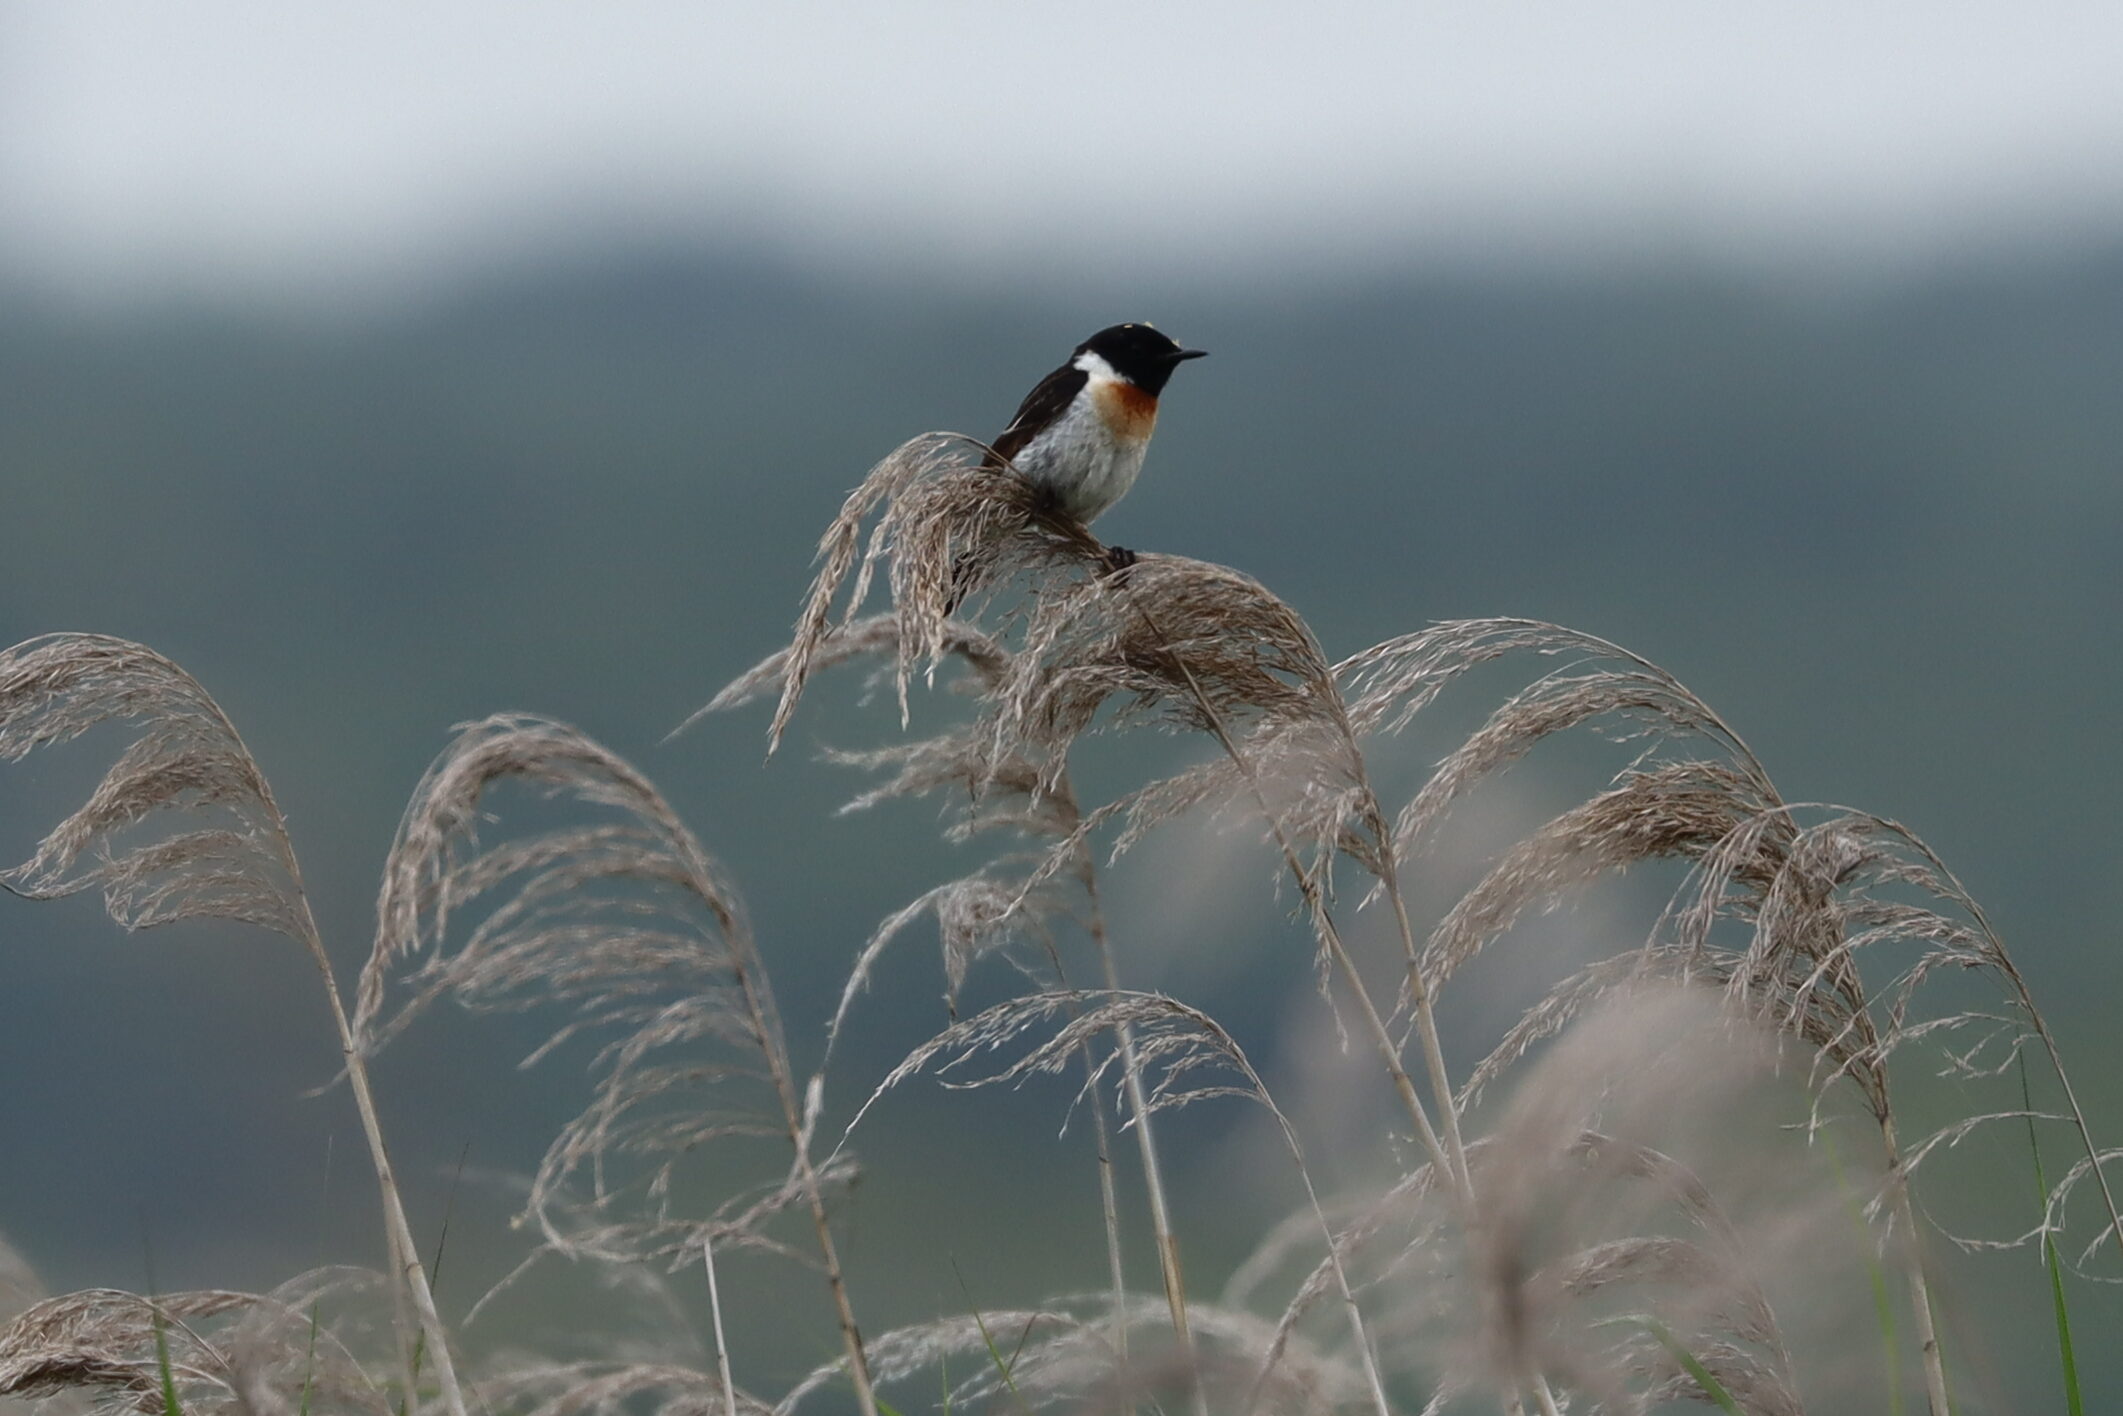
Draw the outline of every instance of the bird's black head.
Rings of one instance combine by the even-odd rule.
[[[1207,351],[1183,349],[1161,332],[1147,323],[1126,323],[1100,330],[1076,348],[1075,357],[1092,354],[1104,360],[1115,372],[1142,390],[1153,395],[1160,393],[1179,362],[1203,356]]]

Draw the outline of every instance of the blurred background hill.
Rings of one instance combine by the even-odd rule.
[[[2123,130],[2123,103],[2084,78],[2103,25],[2092,7],[2037,6],[2005,33],[1891,4],[1713,23],[1638,5],[1595,36],[1561,20],[1506,39],[1467,5],[1415,28],[1360,6],[1300,41],[1247,11],[1158,22],[1139,56],[1089,71],[1047,52],[1006,97],[962,73],[1061,41],[1001,23],[958,35],[948,74],[905,68],[957,8],[816,12],[814,51],[777,20],[692,28],[676,6],[624,6],[589,38],[557,8],[465,5],[332,31],[237,4],[198,6],[181,32],[138,5],[89,19],[53,3],[7,17],[0,194],[0,643],[69,628],[141,639],[185,664],[226,706],[275,784],[344,970],[366,948],[377,869],[408,791],[454,722],[508,708],[568,718],[643,765],[743,884],[804,1054],[874,922],[952,868],[922,813],[832,819],[847,783],[811,755],[891,730],[847,685],[813,703],[770,765],[756,716],[713,719],[666,746],[664,733],[786,634],[818,531],[871,461],[925,428],[993,435],[1025,388],[1092,328],[1143,317],[1213,354],[1175,381],[1143,482],[1098,528],[1109,540],[1241,566],[1306,613],[1334,655],[1448,616],[1532,615],[1607,636],[1674,671],[1744,734],[1791,798],[1863,805],[1921,831],[1988,907],[2053,1016],[2102,1135],[2123,1135],[2113,1018],[2123,974],[2113,942],[2123,557],[2123,185],[2085,160]],[[379,1259],[344,1096],[306,1097],[335,1066],[307,964],[278,941],[201,928],[127,940],[80,902],[0,908],[0,1226],[58,1286],[184,1284],[265,1287],[317,1259]],[[913,1317],[965,1306],[948,1269],[906,1236],[948,1219],[986,1300],[1096,1284],[1089,1173],[1056,1179],[1058,1109],[924,1093],[864,1149],[882,1176],[943,1170],[1069,1223],[976,1216],[925,1184],[879,1177],[856,1201],[853,1261]],[[402,1160],[432,1234],[456,1169],[522,1172],[574,1101],[512,1072],[511,1024],[414,1038],[381,1069]],[[1214,950],[1163,940],[1138,978],[1266,1031],[1309,997],[1305,963],[1259,875],[1251,903]],[[0,782],[0,844],[18,860],[77,790],[86,757],[10,767]],[[878,1010],[940,1021],[933,965],[911,958],[882,982]],[[680,38],[752,124],[673,105]],[[494,1221],[465,1220],[466,1268],[509,1243]],[[926,1027],[857,1042],[865,1077]],[[1135,138],[1147,169],[1104,179],[1097,159]],[[2042,1340],[2034,1333],[1996,1336],[2007,1369]],[[968,1115],[1005,1142],[960,1154]],[[1362,93],[1397,59],[1411,92]],[[1216,1122],[1196,1121],[1201,1166],[1216,1163]],[[1245,1222],[1195,1240],[1227,1256]]]

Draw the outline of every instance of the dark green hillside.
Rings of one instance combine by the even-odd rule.
[[[1608,637],[1662,663],[1726,714],[1795,799],[1850,801],[1910,823],[1948,858],[2014,944],[2111,1141],[2123,1136],[2111,1017],[2123,987],[2112,901],[2123,763],[2123,257],[1808,291],[1700,274],[1381,279],[1293,291],[1197,283],[1165,299],[1057,290],[1044,302],[815,276],[755,256],[700,254],[560,265],[332,328],[177,305],[80,317],[21,293],[0,301],[0,645],[55,629],[100,630],[153,644],[215,692],[271,775],[346,971],[367,947],[376,871],[408,791],[452,723],[509,707],[567,718],[642,764],[731,868],[751,904],[799,1050],[813,1048],[847,960],[876,921],[948,866],[922,813],[833,820],[845,780],[809,761],[818,746],[871,740],[890,724],[853,713],[854,684],[822,690],[765,770],[760,714],[712,720],[669,747],[658,740],[715,688],[786,638],[819,530],[875,457],[931,427],[993,435],[1028,384],[1093,327],[1144,315],[1212,354],[1175,381],[1142,483],[1097,529],[1116,542],[1235,564],[1275,587],[1340,654],[1438,618],[1502,613],[1552,619]],[[0,905],[0,1133],[49,1138],[0,1165],[0,1223],[61,1286],[138,1282],[143,1224],[163,1283],[266,1287],[324,1254],[372,1262],[373,1220],[348,1131],[325,1156],[342,1102],[303,1099],[336,1065],[305,963],[272,940],[117,936],[88,904],[37,910]],[[384,1059],[404,1170],[431,1233],[455,1162],[524,1169],[570,1106],[516,1080],[501,1021],[488,1051],[441,1032]],[[1273,906],[1220,948],[1223,963],[1163,959],[1228,1023],[1266,1027],[1308,975],[1304,957],[1271,959]],[[0,782],[0,848],[18,860],[74,793],[89,755],[11,770]],[[1060,1224],[982,1236],[1010,1264],[1059,1266],[1058,1288],[1099,1278]],[[1019,1148],[950,1159],[968,1177],[1027,1187],[1055,1180],[1044,1113]],[[943,1129],[930,1108],[975,1106],[1010,1126],[1009,1099],[921,1093],[879,1145],[912,1162]],[[853,1261],[902,1265],[891,1227],[939,1194],[865,1196]],[[875,1006],[939,1017],[931,968],[910,958],[881,982]],[[921,1033],[913,1022],[851,1043],[865,1076]],[[945,1269],[908,1278],[910,1311],[958,1303]]]

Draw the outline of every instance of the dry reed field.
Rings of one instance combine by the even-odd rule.
[[[414,788],[383,866],[372,947],[349,991],[311,912],[295,845],[264,773],[208,689],[150,647],[86,634],[47,635],[0,653],[0,760],[88,737],[115,745],[100,784],[0,881],[25,901],[97,891],[125,929],[207,918],[284,935],[315,963],[376,1183],[385,1269],[301,1273],[273,1292],[41,1292],[26,1265],[0,1246],[0,1398],[153,1413],[588,1416],[943,1410],[1212,1413],[1646,1412],[1695,1405],[1743,1413],[2024,1410],[1938,1317],[1937,1255],[1952,1243],[2029,1251],[2010,1301],[2054,1310],[2063,1400],[2081,1410],[2069,1295],[2123,1251],[2115,1198],[2058,1046],[1985,912],[1926,844],[1885,815],[1785,798],[1730,721],[1645,657],[1564,626],[1510,618],[1434,623],[1333,660],[1295,609],[1239,570],[1149,551],[1125,565],[965,437],[926,434],[879,462],[828,526],[793,638],[700,711],[768,704],[777,745],[822,673],[865,675],[899,736],[828,764],[861,776],[853,807],[925,799],[978,863],[958,880],[909,883],[910,902],[857,944],[824,1046],[792,1048],[741,895],[673,805],[630,760],[560,721],[503,713],[462,727]],[[585,1102],[522,1187],[523,1285],[562,1258],[653,1297],[672,1274],[706,1274],[697,1361],[628,1340],[589,1360],[459,1339],[484,1302],[437,1303],[435,1241],[407,1220],[370,1063],[416,1020],[457,1010],[527,1012],[548,1032],[540,1054],[590,1044]],[[841,1206],[884,1097],[934,1084],[1019,1087],[1095,1156],[1108,1286],[998,1311],[972,1303],[909,1328],[877,1329],[842,1262]],[[1322,1187],[1313,1097],[1277,1094],[1247,1040],[1184,998],[1131,986],[1131,921],[1109,910],[1108,879],[1181,821],[1205,821],[1266,850],[1256,910],[1294,913],[1313,941],[1321,1034],[1391,1113],[1358,1170],[1381,1178],[1363,1194]],[[1199,1105],[1265,1118],[1290,1212],[1231,1273],[1190,1271],[1181,1253],[1193,1210],[1215,1199],[1172,1185],[1161,1135],[1170,1112]],[[1613,948],[1557,962],[1543,996],[1492,1037],[1472,1036],[1454,984],[1513,931],[1634,867],[1671,870],[1672,897]],[[1412,887],[1421,861],[1453,839],[1480,793],[1549,742],[1582,738],[1620,755],[1603,784],[1494,853],[1470,889],[1442,901]],[[988,991],[882,1075],[855,1075],[834,1046],[885,953],[933,929],[950,998],[978,974]],[[749,1297],[717,1263],[764,1254],[815,1277],[815,1304],[786,1318],[833,1336],[838,1355],[785,1390],[754,1391],[722,1317]],[[1925,1205],[1964,1138],[1994,1128],[2011,1138],[2029,1198],[2022,1232],[1950,1237]],[[1073,771],[1091,738],[1148,729],[1199,748],[1179,769],[1092,798]],[[1389,790],[1376,764],[1448,695],[1494,694],[1411,792]],[[1913,1123],[1906,1093],[1943,1070],[1982,1105]],[[1130,1289],[1128,1249],[1148,1232],[1160,1286]]]

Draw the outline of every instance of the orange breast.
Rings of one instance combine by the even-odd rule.
[[[1128,383],[1117,380],[1098,380],[1094,392],[1099,413],[1115,437],[1127,441],[1147,439],[1151,435],[1157,416],[1158,399]]]

